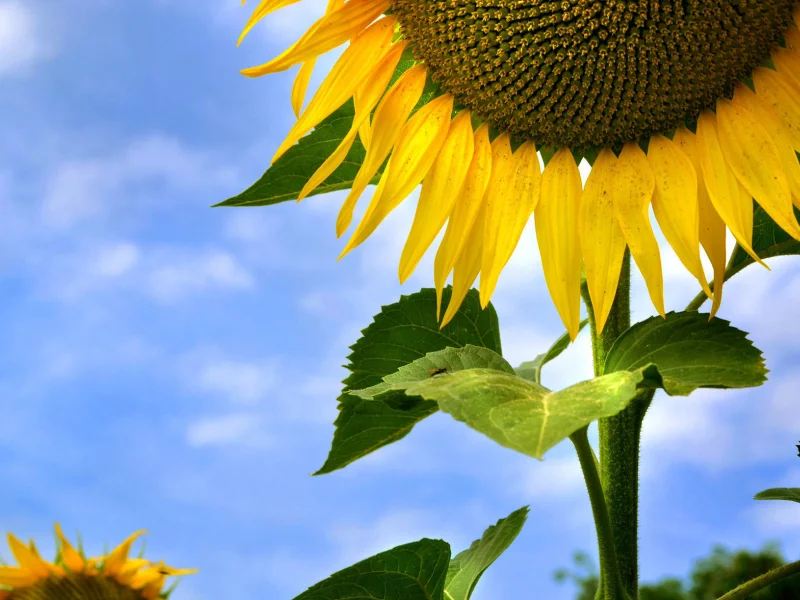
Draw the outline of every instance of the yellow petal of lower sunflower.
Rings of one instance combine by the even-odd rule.
[[[75,573],[82,572],[85,566],[85,560],[81,555],[72,545],[63,533],[60,525],[56,522],[55,527],[56,535],[60,545],[60,551],[63,563],[71,572]]]
[[[698,185],[697,191],[699,218],[699,231],[700,241],[712,265],[714,277],[713,303],[710,317],[715,315],[721,304],[727,258],[727,247],[726,226],[714,207],[711,201],[704,181],[696,145],[696,136],[684,127],[679,127],[673,139],[678,146],[690,159],[694,167]]]
[[[0,566],[0,585],[12,587],[24,587],[33,584],[47,575],[37,575],[26,569],[22,569],[18,567]]]
[[[649,209],[655,187],[655,177],[644,153],[636,142],[628,142],[624,147],[614,167],[616,179],[613,192],[615,212],[625,239],[633,257],[643,276],[652,302],[659,314],[665,315],[663,287],[663,277],[659,246],[652,229],[649,217]]]
[[[387,10],[391,4],[390,0],[350,0],[337,10],[327,14],[320,19],[293,45],[274,59],[260,66],[242,70],[243,74],[250,77],[256,77],[285,70],[296,64],[312,59],[339,46],[365,28]]]
[[[487,210],[483,244],[483,254],[481,268],[480,295],[482,307],[487,306],[496,287],[500,274],[513,254],[526,225],[539,200],[541,188],[541,171],[535,146],[530,142],[526,142],[510,157],[506,183],[492,179],[486,204]],[[502,167],[503,158],[499,157],[493,151],[493,169]],[[504,138],[504,144],[510,144],[506,135],[502,134],[495,141]]]
[[[788,179],[784,173],[779,150],[769,134],[747,109],[739,96],[732,101],[720,98],[717,103],[717,116],[719,140],[728,165],[739,181],[750,194],[779,226],[795,239],[800,240],[800,228],[795,217]]]
[[[119,574],[128,559],[128,556],[133,543],[142,535],[147,532],[143,530],[138,530],[132,534],[127,538],[104,559],[103,564],[103,572],[105,575],[112,576]]]
[[[653,205],[654,213],[664,236],[688,271],[698,280],[703,290],[709,298],[713,297],[706,278],[700,255],[700,236],[698,186],[697,177],[691,158],[681,151],[678,145],[662,135],[655,135],[650,138],[647,157],[654,173],[656,185],[653,196]]]
[[[734,174],[730,170],[724,156],[717,133],[717,118],[711,111],[705,111],[698,117],[696,144],[703,177],[709,196],[714,207],[743,249],[755,260],[763,265],[763,263],[752,248],[753,202],[749,194],[744,190]]]
[[[394,30],[395,22],[393,18],[384,18],[376,22],[356,38],[338,59],[310,102],[306,110],[298,119],[272,158],[273,163],[307,133],[332,113],[353,95],[361,83],[389,50]]]
[[[51,571],[49,564],[40,557],[34,548],[27,546],[10,532],[7,537],[10,549],[20,568],[33,576],[46,577]]]
[[[488,124],[484,123],[475,131],[473,155],[464,182],[449,219],[445,233],[436,255],[434,266],[434,278],[437,297],[437,320],[440,315],[443,288],[448,277],[467,242],[483,202],[492,172],[492,145],[490,141]]]
[[[464,110],[453,119],[446,139],[430,171],[424,179],[414,220],[406,243],[402,252],[399,269],[399,277],[401,284],[411,275],[422,257],[440,231],[451,212],[465,180],[474,150],[474,135],[472,127],[470,111]]]
[[[485,204],[479,211],[476,217],[463,249],[455,263],[453,271],[453,288],[449,303],[440,327],[446,326],[457,313],[463,301],[476,279],[481,269],[486,210]]]
[[[374,68],[357,91],[355,95],[361,94],[362,101],[356,108],[354,119],[349,132],[336,148],[326,159],[305,185],[298,196],[298,203],[302,200],[320,185],[341,165],[351,148],[359,129],[360,124],[368,120],[370,113],[374,108],[388,85],[405,47],[405,42],[399,42],[394,45],[387,54]]]
[[[535,226],[545,280],[551,296],[572,340],[576,339],[580,329],[581,255],[578,222],[582,189],[580,173],[571,151],[565,148],[559,150],[546,166],[542,178],[541,197],[535,211]]]
[[[381,179],[381,184],[373,197],[361,222],[341,254],[340,258],[365,241],[377,227],[413,190],[424,178],[430,170],[447,137],[450,125],[453,106],[453,97],[449,94],[435,98],[418,110],[404,127]]]
[[[300,116],[308,87],[316,63],[316,59],[312,58],[302,64],[298,72],[294,81],[291,93],[291,103],[293,111],[296,117]]]
[[[426,68],[422,65],[415,65],[406,71],[385,95],[375,111],[373,119],[374,136],[364,159],[337,219],[336,231],[338,237],[348,228],[351,221],[356,202],[383,163],[395,144],[405,123],[422,94],[426,79]]]
[[[610,149],[606,148],[598,156],[586,182],[581,201],[578,222],[582,253],[586,274],[587,284],[593,308],[597,333],[602,333],[615,298],[627,243],[615,215],[613,193],[615,182],[615,164],[618,159]]]

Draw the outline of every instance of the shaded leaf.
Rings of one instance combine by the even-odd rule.
[[[447,575],[444,594],[445,600],[469,600],[481,576],[495,560],[500,557],[516,538],[524,525],[529,512],[529,507],[522,507],[486,530],[481,538],[473,543],[470,548],[460,553],[451,560]]]
[[[731,326],[729,322],[716,318],[708,321],[708,315],[695,312],[667,313],[666,318],[654,317],[636,324],[626,331],[613,345],[606,359],[605,373],[636,370],[648,364],[656,365],[662,379],[661,387],[670,395],[686,395],[699,388],[743,388],[759,386],[765,382],[767,371],[761,351],[755,347],[744,332]]]
[[[800,255],[800,243],[787,234],[782,228],[778,226],[760,206],[756,205],[754,212],[753,239],[753,248],[760,258],[764,259],[777,256]],[[729,263],[726,273],[726,280],[755,262],[742,248],[737,245],[736,250]],[[795,214],[800,220],[800,211],[795,207]]]
[[[516,374],[521,377],[535,383],[541,383],[541,372],[544,365],[556,358],[568,348],[570,343],[570,338],[568,333],[564,333],[546,352],[537,356],[534,360],[523,363],[515,369]],[[588,318],[580,323],[579,332],[589,323]]]
[[[295,598],[295,600],[442,600],[444,587],[450,556],[450,547],[445,541],[424,539],[418,542],[402,545],[374,556],[336,573]]]
[[[438,402],[440,409],[503,446],[533,457],[541,459],[545,452],[576,431],[597,419],[615,415],[624,408],[636,394],[637,386],[653,369],[648,367],[634,372],[622,371],[577,384],[558,392],[552,392],[541,386],[511,374],[489,369],[470,369],[427,379],[406,385],[406,395],[420,397]]]
[[[398,394],[375,401],[360,398],[349,392],[381,384],[384,377],[428,354],[449,347],[480,346],[501,354],[501,348],[497,315],[491,304],[483,311],[480,307],[478,292],[474,289],[469,292],[457,314],[448,325],[440,330],[436,318],[436,297],[434,289],[424,289],[417,293],[402,297],[397,303],[384,307],[369,327],[362,331],[362,337],[352,346],[347,367],[352,373],[344,380],[345,389],[339,400],[339,414],[331,450],[327,460],[317,474],[324,474],[343,467],[381,447],[405,437],[414,425],[437,410],[437,403]],[[447,288],[444,293],[445,304],[449,299],[451,289]]]
[[[753,499],[760,500],[786,500],[800,503],[800,488],[772,488],[763,491],[755,495]]]

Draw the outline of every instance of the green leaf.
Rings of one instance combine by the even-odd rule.
[[[424,539],[417,542],[403,545],[381,553],[336,573],[295,598],[295,600],[442,600],[444,587],[450,556],[450,547],[445,541]]]
[[[753,499],[760,500],[786,500],[800,503],[800,488],[772,488],[763,491],[755,495]]]
[[[765,382],[767,372],[761,352],[746,338],[747,334],[731,326],[729,322],[716,318],[708,321],[708,315],[695,312],[673,313],[666,314],[666,318],[654,317],[636,324],[626,331],[613,345],[606,359],[605,373],[636,370],[648,364],[655,364],[662,378],[662,386],[669,395],[686,395],[699,388],[743,388],[759,386]]]
[[[535,383],[541,383],[541,372],[544,365],[556,358],[568,348],[570,343],[570,338],[568,333],[564,333],[546,352],[537,356],[534,360],[523,363],[515,369],[516,374],[521,377]],[[580,323],[579,332],[588,324],[588,318]]]
[[[338,146],[349,131],[355,114],[353,102],[351,99],[327,118],[270,166],[258,181],[242,193],[214,206],[264,206],[297,199],[301,190],[311,177]],[[364,147],[357,138],[341,165],[317,188],[309,196],[350,188],[366,154]],[[382,171],[381,169],[371,183],[377,183]]]
[[[634,372],[623,371],[577,384],[558,392],[552,392],[539,385],[513,375],[490,369],[473,369],[447,374],[408,384],[405,391],[408,397],[418,396],[438,403],[440,409],[501,445],[541,460],[545,452],[576,431],[597,419],[615,415],[624,408],[636,394],[637,387],[651,369],[647,367]]]
[[[350,130],[355,114],[354,104],[351,98],[272,164],[257,182],[240,194],[214,206],[266,206],[297,199],[302,189],[312,176],[340,144]],[[312,196],[351,188],[354,180],[367,154],[360,140],[357,136],[344,161],[324,182],[308,195]],[[411,52],[406,49],[389,84],[390,88],[404,72],[416,63]],[[438,94],[438,86],[429,78],[414,112]],[[383,171],[385,164],[378,171],[371,181],[373,185],[377,184]]]
[[[365,389],[353,391],[352,394],[366,400],[375,399],[388,392],[405,390],[408,384],[458,371],[475,368],[488,368],[513,374],[514,370],[502,356],[487,348],[472,345],[468,345],[462,348],[449,347],[442,350],[429,353],[409,364],[402,367],[397,371],[383,378],[383,382]]]
[[[445,600],[469,600],[481,576],[514,541],[524,525],[529,512],[529,507],[523,507],[506,517],[487,529],[481,538],[473,543],[470,548],[460,553],[451,560],[447,575],[444,593]]]
[[[800,255],[800,242],[795,240],[773,221],[761,207],[756,205],[754,212],[753,239],[753,248],[760,258],[764,259],[777,256]],[[737,246],[726,271],[726,280],[755,262],[741,247]],[[800,209],[795,208],[795,214],[800,220]]]
[[[383,308],[352,349],[347,368],[352,372],[344,381],[345,389],[339,400],[339,412],[331,450],[326,462],[316,474],[329,473],[407,435],[416,423],[437,411],[437,403],[407,396],[403,394],[387,395],[379,401],[362,399],[349,392],[381,384],[384,377],[430,353],[449,347],[480,346],[501,354],[501,348],[497,315],[491,304],[483,311],[480,307],[478,291],[470,290],[459,311],[448,325],[440,330],[436,318],[436,297],[434,289],[424,289],[417,293],[401,297],[399,302]],[[451,288],[444,290],[444,305],[450,300]]]

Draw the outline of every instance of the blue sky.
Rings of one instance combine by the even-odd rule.
[[[562,443],[541,464],[499,447],[441,414],[424,421],[407,439],[335,474],[311,478],[327,454],[347,349],[381,306],[431,283],[431,255],[402,289],[396,282],[396,265],[413,212],[413,201],[402,205],[368,242],[339,264],[334,225],[340,193],[262,209],[209,209],[210,205],[240,191],[258,177],[293,120],[288,100],[293,73],[247,81],[237,70],[266,61],[288,45],[323,9],[317,0],[305,0],[266,21],[238,51],[234,42],[249,12],[236,0],[0,0],[0,291],[4,297],[0,354],[0,528],[35,538],[50,550],[52,521],[81,532],[91,552],[140,528],[148,528],[148,555],[202,571],[179,586],[176,600],[291,598],[321,578],[374,552],[422,537],[445,537],[458,552],[495,520],[528,503],[533,510],[521,537],[482,581],[476,600],[528,595],[557,600],[570,598],[573,590],[552,583],[552,570],[569,564],[572,550],[596,548],[590,512],[573,449]],[[753,266],[728,285],[721,315],[748,332],[767,356],[771,374],[768,385],[754,391],[697,393],[689,398],[657,397],[646,423],[643,443],[641,533],[643,579],[682,574],[715,543],[752,547],[777,539],[791,558],[800,553],[800,511],[793,505],[755,504],[751,494],[774,485],[800,485],[800,460],[793,454],[799,430],[800,270],[789,260],[774,260],[772,274]],[[544,288],[532,230],[527,232],[493,300],[502,320],[504,353],[513,364],[534,357],[562,331]],[[589,376],[589,348],[585,335],[545,372],[545,384],[560,387]],[[695,285],[664,250],[668,308],[679,309],[696,293]],[[634,299],[637,319],[652,313],[638,275]]]

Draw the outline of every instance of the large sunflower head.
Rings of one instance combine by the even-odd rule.
[[[55,524],[58,555],[53,562],[48,562],[41,557],[32,540],[27,546],[12,534],[8,534],[8,540],[11,551],[17,562],[17,566],[0,566],[0,600],[149,600],[168,597],[169,591],[163,590],[167,578],[195,573],[195,569],[176,569],[166,566],[163,562],[155,563],[143,558],[130,558],[129,554],[134,541],[145,532],[138,530],[107,555],[88,559],[67,540],[58,524]]]
[[[254,77],[301,65],[291,96],[297,119],[275,159],[352,97],[356,112],[349,132],[299,194],[303,199],[335,171],[359,137],[367,153],[337,220],[338,236],[349,228],[357,199],[379,172],[378,187],[342,254],[360,245],[420,182],[422,186],[414,221],[400,261],[399,279],[406,280],[446,223],[446,229],[435,259],[434,278],[439,294],[452,272],[454,291],[443,322],[450,320],[479,274],[481,302],[487,304],[529,218],[533,215],[546,284],[572,338],[579,330],[581,281],[584,276],[600,332],[613,304],[626,248],[638,264],[657,312],[664,314],[661,250],[649,216],[651,207],[664,238],[713,302],[712,313],[719,308],[727,256],[726,231],[759,263],[753,244],[753,199],[788,235],[800,240],[795,208],[800,202],[800,33],[796,0],[330,0],[325,14],[292,46],[269,63],[243,71]],[[343,44],[349,44],[304,110],[304,97],[316,57]],[[300,0],[263,0],[248,21],[243,36],[268,13]],[[708,257],[716,284],[712,290],[701,259],[701,248]],[[584,157],[593,166],[584,186],[577,165]]]

